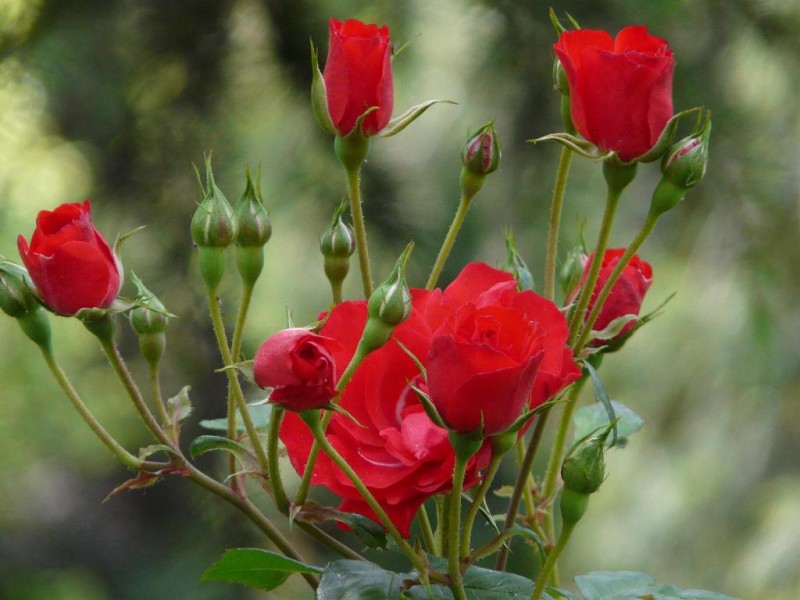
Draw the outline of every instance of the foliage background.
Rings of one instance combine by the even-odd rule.
[[[259,164],[275,230],[246,341],[249,352],[283,323],[287,303],[300,323],[311,319],[327,301],[327,288],[316,247],[318,236],[345,190],[327,138],[315,126],[308,107],[308,38],[325,47],[328,15],[390,24],[395,42],[414,41],[395,62],[397,109],[431,97],[451,98],[460,105],[436,107],[399,137],[374,143],[364,181],[376,273],[385,273],[408,238],[417,240],[411,282],[421,286],[457,202],[458,151],[466,133],[493,117],[504,147],[503,165],[476,202],[445,275],[450,278],[468,260],[502,263],[502,227],[513,226],[521,250],[536,274],[541,272],[549,198],[558,152],[554,145],[530,146],[524,140],[560,129],[550,78],[553,34],[546,10],[569,11],[586,27],[614,31],[634,22],[669,40],[678,58],[674,96],[677,109],[705,103],[713,111],[714,127],[708,177],[660,225],[642,251],[657,273],[646,307],[652,308],[674,290],[680,292],[667,311],[603,368],[608,390],[643,416],[648,424],[624,450],[611,452],[608,479],[570,547],[564,573],[640,569],[680,586],[714,589],[745,598],[793,599],[800,586],[800,403],[799,307],[800,125],[796,84],[800,79],[800,5],[790,0],[576,0],[572,2],[313,0],[0,0],[0,254],[16,260],[15,235],[30,235],[37,211],[90,197],[99,229],[109,238],[143,224],[148,228],[125,246],[126,269],[137,272],[180,318],[171,325],[165,383],[168,394],[191,382],[196,408],[192,422],[223,414],[224,380],[211,372],[218,364],[193,261],[188,222],[199,194],[191,164],[213,149],[218,182],[232,200],[243,190],[243,166]],[[262,543],[237,515],[181,480],[100,502],[126,476],[68,407],[34,350],[10,319],[0,319],[0,597],[27,599],[255,598],[264,596],[229,585],[197,582],[202,571],[227,547]],[[130,449],[147,439],[92,340],[73,321],[56,321],[57,353],[91,406]],[[577,218],[589,219],[587,239],[593,241],[602,204],[599,168],[577,160],[568,191],[564,250],[575,240]],[[657,171],[645,168],[624,199],[613,245],[625,245],[644,216]],[[137,372],[144,373],[131,334],[122,326],[122,347]],[[272,597],[299,597],[299,580]],[[236,297],[233,277],[225,298]]]

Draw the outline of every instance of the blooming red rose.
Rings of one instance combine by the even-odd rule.
[[[634,255],[624,269],[608,296],[592,329],[598,331],[604,330],[615,319],[628,315],[638,315],[645,295],[652,282],[652,269],[649,263]],[[617,249],[609,249],[604,253],[597,283],[593,292],[587,311],[587,316],[594,307],[597,297],[625,251],[624,247]],[[573,292],[570,302],[574,300],[580,290],[585,284],[594,254],[586,260],[582,277],[577,289]],[[625,325],[614,339],[618,338],[634,326],[632,321]],[[596,340],[592,345],[607,345],[611,340],[600,341]]]
[[[351,19],[341,22],[331,17],[329,28],[329,50],[323,76],[325,81],[328,109],[332,121],[338,133],[344,136],[351,132],[358,118],[370,108],[379,107],[364,118],[362,132],[368,136],[376,133],[383,129],[390,120],[393,108],[393,83],[391,65],[391,52],[388,27],[364,23]]]
[[[29,244],[22,235],[18,236],[18,246],[21,257],[41,298],[54,312],[64,315],[72,315],[84,308],[106,308],[114,301],[121,285],[120,266],[109,245],[93,226],[90,213],[90,204],[88,200],[83,203],[63,204],[54,211],[40,211],[37,217],[35,230]]]
[[[633,26],[622,29],[614,40],[606,31],[580,29],[562,33],[554,48],[569,81],[572,121],[579,133],[604,151],[615,151],[622,161],[629,161],[644,154],[654,146],[673,112],[672,101],[672,82],[674,67],[674,56],[666,41],[647,33],[647,27]]]
[[[568,326],[565,318],[554,303],[530,291],[518,292],[512,275],[480,263],[469,264],[439,298],[428,302],[428,314],[438,313],[441,323],[434,333],[427,361],[428,385],[432,401],[449,427],[465,433],[482,426],[485,436],[494,435],[507,429],[526,409],[538,406],[578,378],[580,373],[567,346]]]
[[[290,328],[277,333],[265,341],[259,349],[254,359],[254,379],[261,388],[272,388],[269,400],[291,411],[299,412],[325,406],[336,394],[336,367],[331,352],[340,345],[335,341],[301,328]]]
[[[490,411],[520,414],[522,407],[504,408],[504,403],[539,404],[580,375],[566,346],[567,325],[555,306],[531,293],[517,294],[512,275],[481,264],[469,265],[445,291],[412,289],[412,310],[409,318],[395,329],[392,340],[366,357],[340,398],[340,403],[362,426],[340,414],[334,414],[325,435],[358,474],[404,536],[409,534],[410,524],[420,505],[434,494],[450,491],[455,456],[446,431],[431,422],[410,384],[426,389],[418,367],[400,343],[428,368],[428,392],[448,386],[439,382],[438,366],[429,371],[437,359],[433,349],[438,337],[453,336],[452,329],[466,322],[469,306],[490,315],[508,309],[515,315],[503,324],[536,329],[536,334],[522,333],[537,350],[528,371],[535,371],[532,387],[526,372],[524,381],[526,397],[520,400],[515,390],[507,398],[492,390]],[[341,348],[332,352],[337,367],[343,371],[353,354],[367,318],[366,302],[344,302],[335,308],[320,333],[339,341]],[[326,456],[319,455],[311,483],[325,486],[344,498],[340,509],[376,518],[350,482]],[[294,468],[302,474],[313,439],[304,422],[289,413],[282,424],[281,435]],[[468,465],[466,487],[479,480],[479,471],[488,464],[490,447],[486,443]],[[480,406],[487,407],[488,401],[479,406],[465,405],[463,410],[470,415],[480,415]],[[518,349],[516,332],[503,330],[501,347],[509,336]],[[510,387],[499,374],[488,374],[508,392]],[[521,382],[517,374],[508,374],[509,381]],[[479,374],[487,373],[486,365],[473,365],[476,369],[483,367]],[[460,375],[469,369],[456,363]],[[523,324],[513,318],[521,315],[528,320]],[[480,385],[489,385],[489,379],[480,379]],[[494,416],[484,420],[494,425]]]

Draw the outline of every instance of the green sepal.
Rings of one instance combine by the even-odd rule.
[[[430,107],[438,103],[453,104],[457,104],[456,102],[449,100],[432,99],[421,103],[411,107],[404,112],[390,120],[386,127],[376,135],[379,137],[390,137],[395,135],[403,130],[426,111]]]
[[[467,433],[463,433],[452,429],[448,431],[449,440],[453,448],[456,455],[456,460],[466,461],[479,451],[484,442],[485,438],[483,434],[483,423],[477,429]]]
[[[629,162],[643,162],[645,163],[652,162],[662,157],[669,147],[676,133],[678,124],[681,118],[689,114],[703,111],[702,107],[694,107],[682,111],[672,116],[665,126],[656,142],[652,148],[642,155],[634,158]]]
[[[589,360],[583,362],[584,367],[588,372],[592,380],[594,391],[595,399],[605,407],[611,428],[612,436],[610,447],[615,445],[618,437],[617,426],[617,419],[614,408],[610,401],[608,395],[596,369]]]
[[[536,138],[527,140],[527,142],[534,144],[545,141],[555,141],[582,156],[595,160],[601,160],[613,155],[613,153],[601,153],[599,149],[592,143],[584,139],[568,133],[555,133]]]
[[[319,126],[327,133],[335,135],[337,133],[329,112],[327,98],[326,85],[318,63],[318,53],[312,39],[310,41],[311,55],[312,77],[311,97],[312,109],[315,119]]]

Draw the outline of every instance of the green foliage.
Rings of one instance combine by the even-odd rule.
[[[580,439],[601,428],[606,427],[609,423],[608,412],[605,406],[599,403],[577,409],[573,417],[575,440]],[[632,410],[618,401],[613,400],[609,401],[617,422],[617,447],[626,444],[628,437],[639,430],[644,424],[644,420]],[[607,439],[607,446],[611,445],[611,439]]]
[[[640,600],[644,599],[655,600],[737,600],[733,597],[714,592],[699,590],[686,590],[670,585],[657,585],[652,577],[644,573],[638,572],[620,571],[622,572],[594,572],[574,578],[585,600]]]
[[[206,581],[211,580],[219,580],[241,584],[264,590],[271,590],[283,584],[289,576],[295,573],[317,574],[322,573],[321,569],[287,558],[279,554],[255,548],[240,548],[229,550],[203,574],[202,579]]]

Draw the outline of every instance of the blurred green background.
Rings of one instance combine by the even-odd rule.
[[[434,107],[402,135],[374,143],[363,179],[375,272],[383,275],[409,238],[416,240],[410,282],[421,287],[457,202],[460,147],[468,132],[493,118],[504,149],[503,164],[476,201],[443,278],[450,279],[469,260],[503,263],[503,227],[513,227],[520,250],[540,281],[549,201],[559,147],[524,141],[559,129],[558,100],[550,81],[553,33],[546,10],[568,11],[586,27],[615,31],[628,24],[648,24],[652,33],[669,40],[677,58],[674,97],[677,110],[703,104],[714,112],[711,159],[706,180],[661,222],[641,254],[654,265],[655,277],[645,311],[677,291],[665,314],[604,363],[603,374],[609,393],[641,414],[648,424],[626,447],[609,453],[609,476],[573,540],[563,569],[566,576],[591,570],[643,570],[679,586],[712,589],[748,599],[796,600],[800,586],[800,260],[800,113],[797,96],[800,73],[800,4],[792,0],[601,0],[549,1],[367,0],[0,0],[0,254],[17,261],[16,235],[31,235],[37,211],[90,197],[97,226],[109,238],[147,224],[124,248],[124,260],[179,318],[171,324],[164,380],[168,396],[190,383],[195,409],[186,438],[198,434],[197,421],[223,415],[225,385],[207,318],[203,290],[197,280],[188,223],[200,195],[192,168],[212,149],[217,181],[232,201],[244,190],[244,164],[261,165],[263,192],[275,226],[245,342],[247,354],[284,323],[287,304],[299,323],[310,321],[329,300],[316,240],[345,191],[329,138],[316,128],[309,109],[309,36],[324,50],[329,15],[390,24],[395,45],[414,40],[395,62],[396,111],[428,98],[449,98],[459,103]],[[198,582],[201,574],[227,547],[263,544],[239,515],[181,479],[101,502],[127,476],[71,410],[34,349],[10,318],[0,319],[0,598],[116,600],[283,598],[308,596],[300,578],[270,595],[230,585]],[[72,320],[54,319],[58,358],[100,419],[132,450],[149,441],[91,337]],[[576,241],[578,219],[588,219],[587,239],[593,242],[602,207],[602,181],[596,164],[576,159],[568,190],[562,251]],[[646,166],[624,197],[612,244],[619,247],[632,238],[646,211],[658,168]],[[137,375],[145,375],[132,334],[121,326],[121,346]],[[232,276],[223,294],[228,311],[234,308],[238,285]],[[349,295],[358,296],[358,277],[350,276]]]

